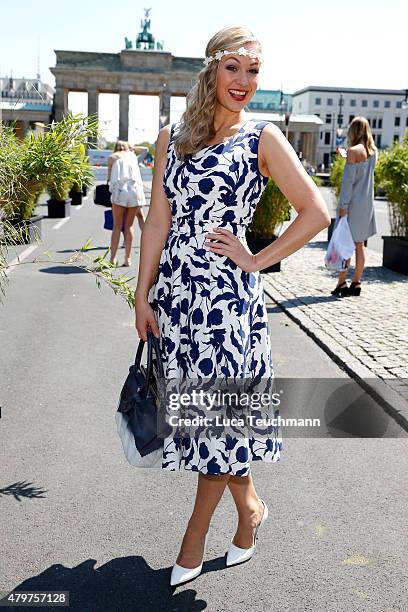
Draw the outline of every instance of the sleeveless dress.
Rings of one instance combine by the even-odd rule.
[[[174,147],[174,138],[180,123],[172,125],[163,182],[163,187],[171,208],[172,222],[161,256],[157,274],[149,293],[149,302],[154,310],[160,333],[160,342],[165,378],[188,379],[234,379],[259,377],[271,380],[274,375],[267,315],[261,273],[245,272],[226,256],[208,250],[204,243],[207,233],[217,226],[229,229],[246,245],[245,230],[250,223],[257,204],[268,182],[258,169],[258,145],[261,131],[268,122],[249,120],[226,142],[208,146],[182,160],[177,159]],[[250,475],[250,460],[279,461],[283,443],[277,426],[268,430],[268,436],[240,436],[184,438],[168,437],[164,439],[162,469],[172,471],[183,469],[210,474]]]

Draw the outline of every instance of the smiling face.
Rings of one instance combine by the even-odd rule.
[[[218,103],[227,109],[232,112],[238,112],[244,108],[249,102],[255,93],[258,86],[260,64],[259,60],[248,56],[235,54],[230,54],[222,57],[219,63],[217,77],[217,86],[216,90]],[[259,49],[256,43],[245,43],[245,48],[259,54]]]

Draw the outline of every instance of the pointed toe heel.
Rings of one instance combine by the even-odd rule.
[[[258,530],[264,523],[267,519],[269,514],[268,508],[263,499],[261,501],[264,507],[262,518],[255,530],[254,537],[253,546],[247,549],[240,548],[231,542],[227,552],[226,559],[226,566],[228,567],[242,563],[249,560],[254,554],[258,537]]]
[[[172,569],[170,581],[170,586],[176,586],[194,579],[201,574],[203,563],[202,561],[200,565],[194,568],[186,568],[176,563],[174,565]],[[206,534],[205,538],[203,554],[203,559],[206,549],[208,534]]]

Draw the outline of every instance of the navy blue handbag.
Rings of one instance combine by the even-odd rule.
[[[120,395],[118,410],[127,419],[129,427],[133,435],[136,447],[142,457],[146,456],[164,445],[164,431],[158,436],[158,410],[163,386],[164,372],[160,352],[159,342],[151,330],[147,330],[147,337],[148,352],[147,357],[147,367],[140,364],[145,341],[140,339],[134,364],[130,366],[128,375]],[[155,359],[153,353],[155,351]]]
[[[109,209],[104,211],[104,228],[109,230],[113,230],[113,214],[111,209]],[[123,222],[121,231],[124,232],[125,226],[124,220]]]

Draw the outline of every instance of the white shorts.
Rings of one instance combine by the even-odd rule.
[[[111,193],[111,202],[114,204],[126,207],[134,207],[146,205],[145,195],[144,194],[143,183],[132,180],[128,180],[124,181],[118,181],[109,186],[109,189]]]

